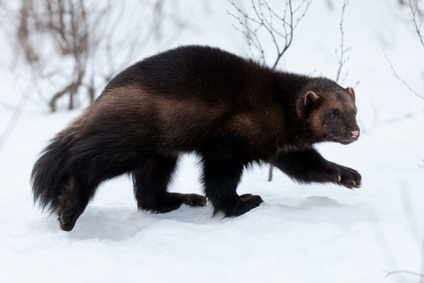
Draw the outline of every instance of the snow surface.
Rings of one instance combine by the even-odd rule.
[[[357,169],[363,176],[363,187],[354,191],[333,185],[297,185],[283,174],[275,171],[274,181],[267,182],[267,167],[255,167],[245,172],[238,193],[260,194],[265,201],[259,207],[237,218],[212,217],[212,206],[194,208],[185,206],[167,214],[151,214],[137,211],[130,180],[125,176],[105,183],[71,232],[60,231],[56,218],[43,213],[33,205],[28,176],[39,153],[53,135],[82,110],[49,114],[36,103],[34,97],[26,102],[16,125],[0,150],[0,282],[420,282],[420,277],[407,273],[398,273],[387,276],[389,272],[404,270],[423,274],[424,164],[424,101],[411,93],[393,76],[383,50],[401,75],[416,89],[422,90],[421,74],[424,64],[423,49],[409,24],[408,10],[397,7],[397,1],[376,0],[372,1],[359,0],[350,2],[345,15],[345,44],[352,47],[346,67],[349,72],[344,86],[356,85],[358,117],[362,132],[359,141],[348,146],[328,143],[316,146],[327,159]],[[334,51],[341,42],[338,27],[341,8],[339,3],[330,11],[324,1],[315,1],[295,35],[295,41],[280,68],[303,73],[336,77],[337,63]],[[232,8],[224,1],[216,1],[208,6],[213,13],[195,13],[193,20],[198,26],[195,34],[185,34],[172,45],[195,43],[218,46],[242,55],[248,55],[247,49],[240,34],[231,26],[235,21],[225,13]],[[181,192],[202,192],[195,156],[189,155],[180,161],[179,171],[170,190]],[[18,88],[11,77],[3,76],[2,99],[13,105],[19,102]],[[2,132],[14,113],[0,105],[0,128]],[[152,47],[143,57],[157,52]]]

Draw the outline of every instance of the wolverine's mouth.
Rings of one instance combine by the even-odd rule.
[[[347,145],[358,140],[360,134],[359,131],[352,131],[348,133],[350,134],[339,135],[337,134],[331,134],[326,137],[326,140],[329,141],[335,142]]]

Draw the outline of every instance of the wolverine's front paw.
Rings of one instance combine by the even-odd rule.
[[[332,183],[333,182],[351,189],[352,188],[359,188],[361,185],[361,176],[356,170],[346,167],[335,164],[333,164],[334,173]]]

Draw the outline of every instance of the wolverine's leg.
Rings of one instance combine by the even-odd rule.
[[[269,162],[284,172],[289,176],[300,182],[310,183],[311,182],[332,182],[350,188],[359,187],[361,183],[361,176],[357,171],[326,160],[313,148],[283,152],[279,153]]]
[[[203,175],[203,181],[207,198],[212,202],[215,214],[220,211],[224,212],[226,216],[238,216],[258,206],[263,201],[259,196],[247,194],[239,196],[236,192],[242,173],[243,167],[243,163],[237,160],[237,156],[231,156],[231,153],[225,154],[219,153],[218,155],[216,151],[212,151],[203,155],[204,170]]]
[[[166,191],[177,163],[177,158],[173,157],[169,157],[157,154],[152,154],[146,163],[143,164],[133,171],[134,191],[139,209],[155,212],[167,212],[179,208],[182,203],[193,206],[202,206],[206,205],[206,198],[203,196],[195,194],[190,194],[170,193]]]

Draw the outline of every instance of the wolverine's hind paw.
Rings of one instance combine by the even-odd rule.
[[[257,195],[247,194],[243,194],[242,196],[241,194],[239,201],[235,204],[237,205],[227,207],[223,212],[224,212],[226,217],[237,216],[239,216],[249,211],[254,208],[258,207],[263,201],[261,197]]]
[[[185,194],[184,193],[182,202],[187,205],[194,206],[206,206],[207,200],[206,202],[206,197],[196,194]]]

